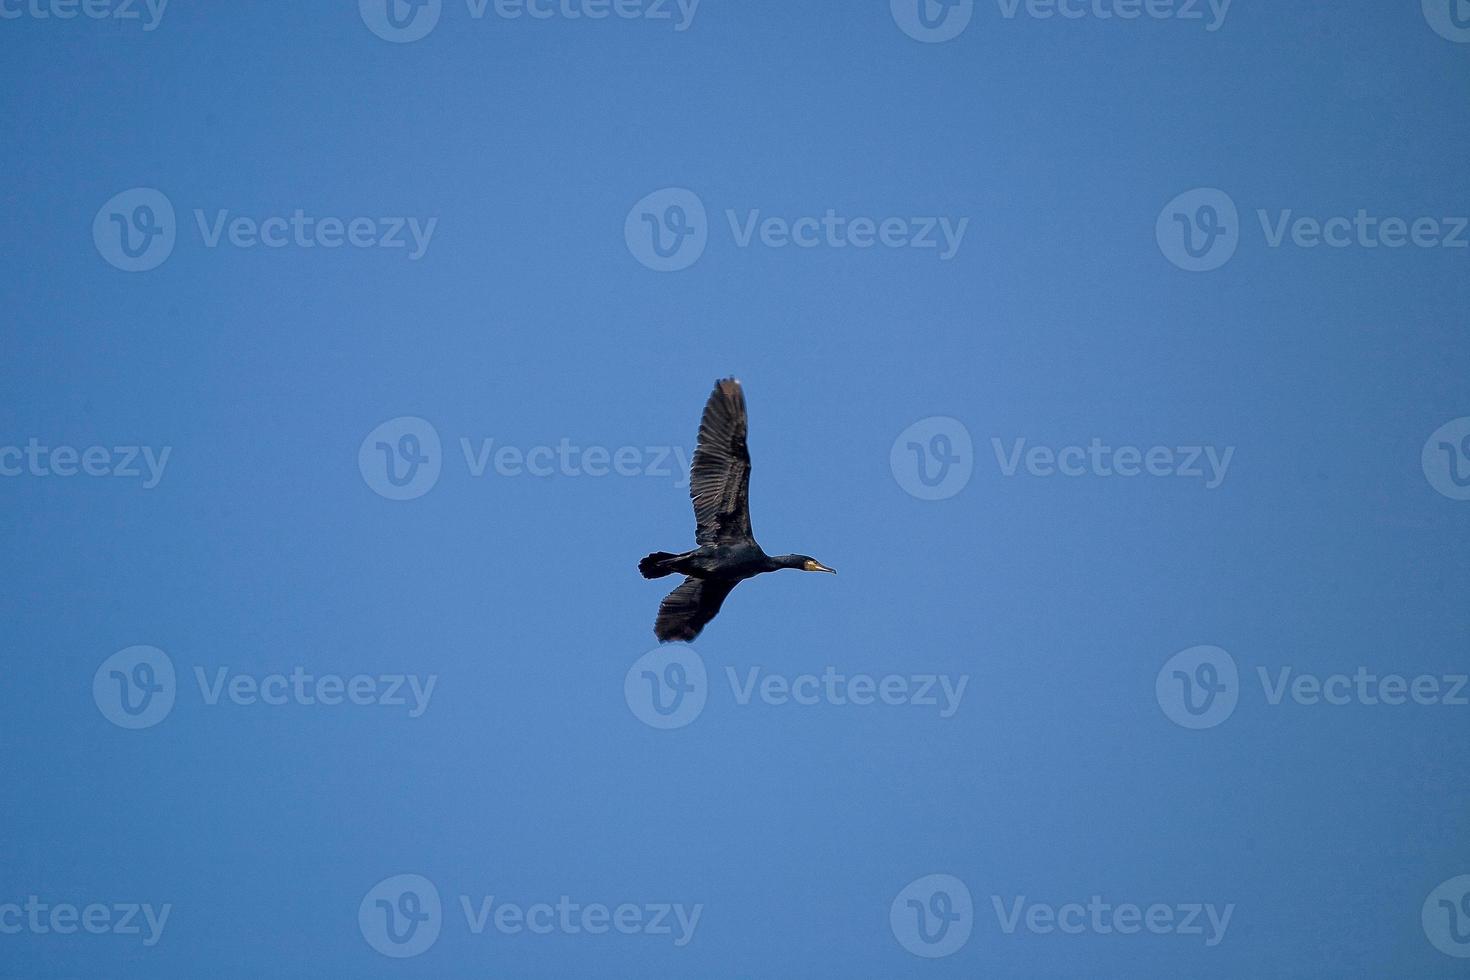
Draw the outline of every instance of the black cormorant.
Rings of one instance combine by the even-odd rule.
[[[832,569],[806,555],[767,556],[752,536],[748,507],[750,460],[747,448],[747,415],[740,381],[730,377],[717,382],[704,410],[690,472],[690,491],[696,518],[696,549],[680,554],[654,552],[638,562],[641,574],[650,580],[681,572],[687,578],[662,601],[653,631],[663,641],[691,641],[718,612],[725,598],[741,580],[783,568],[836,573]]]

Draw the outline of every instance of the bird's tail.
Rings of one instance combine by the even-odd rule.
[[[662,567],[662,563],[677,557],[675,554],[663,552],[653,552],[639,562],[639,571],[646,579],[653,579],[663,577],[673,573],[673,569]]]

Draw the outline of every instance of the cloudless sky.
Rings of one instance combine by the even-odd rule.
[[[169,3],[159,21],[38,17],[32,0],[0,0],[0,279],[4,300],[0,447],[169,447],[159,480],[18,471],[0,478],[5,656],[0,677],[0,931],[8,903],[171,906],[160,936],[1,930],[0,977],[1076,977],[1445,977],[1463,975],[1470,940],[1439,949],[1420,911],[1470,918],[1430,894],[1470,870],[1469,706],[1271,703],[1258,675],[1465,674],[1470,503],[1437,490],[1420,459],[1431,433],[1470,414],[1470,248],[1272,246],[1257,216],[1449,218],[1470,214],[1470,46],[1440,35],[1418,3],[1236,1],[1223,20],[1046,18],[976,0],[966,29],[940,44],[914,39],[885,1],[702,0],[684,31],[672,19],[507,18],[447,0],[427,36],[398,44],[376,35],[356,3]],[[637,576],[640,556],[694,546],[686,480],[654,457],[687,458],[712,381],[738,375],[749,400],[753,528],[767,551],[813,554],[838,576],[781,572],[740,586],[693,648],[706,670],[699,717],[672,731],[645,724],[624,688],[668,585]],[[818,218],[969,219],[957,249],[741,246],[730,221]],[[460,905],[700,905],[691,941],[664,934],[472,931]],[[741,702],[728,677],[818,674],[967,678],[959,705]],[[1109,904],[1234,907],[1224,936],[1003,928],[994,904],[1059,907],[1098,896]],[[209,245],[197,223],[293,216],[436,221],[425,248]],[[1052,449],[1107,446],[1234,449],[1222,478],[1005,473],[1015,442]],[[242,704],[200,689],[220,671],[258,681],[272,674],[437,678],[427,705]],[[1225,650],[1240,672],[1229,719],[1197,731],[1175,722],[1155,683],[1171,656],[1204,644]],[[936,873],[962,881],[973,901],[968,940],[945,957],[916,956],[889,915],[909,884]],[[1198,187],[1221,191],[1237,208],[1235,253],[1213,271],[1187,272],[1155,227],[1171,200]],[[110,721],[93,678],[115,652],[157,647],[176,671],[171,712],[137,731]],[[661,273],[640,260],[635,203],[668,188],[687,188],[704,208],[705,250],[687,268]],[[421,418],[439,438],[437,481],[415,499],[391,500],[358,451],[381,423]],[[371,940],[375,886],[397,875],[422,875],[442,899],[437,940],[413,957],[382,956]],[[137,187],[157,190],[175,211],[173,250],[154,269],[126,272],[104,254],[112,198]],[[462,445],[637,448],[637,475],[473,473]],[[901,432],[931,418],[970,438],[968,482],[930,501],[890,455]]]

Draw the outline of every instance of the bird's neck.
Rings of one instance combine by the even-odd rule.
[[[773,557],[771,560],[773,565],[779,568],[802,569],[806,559],[799,556],[787,554]]]

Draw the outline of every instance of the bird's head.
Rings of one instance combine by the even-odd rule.
[[[836,574],[836,570],[827,566],[813,558],[805,555],[787,555],[780,558],[781,566],[811,572],[826,572]]]

